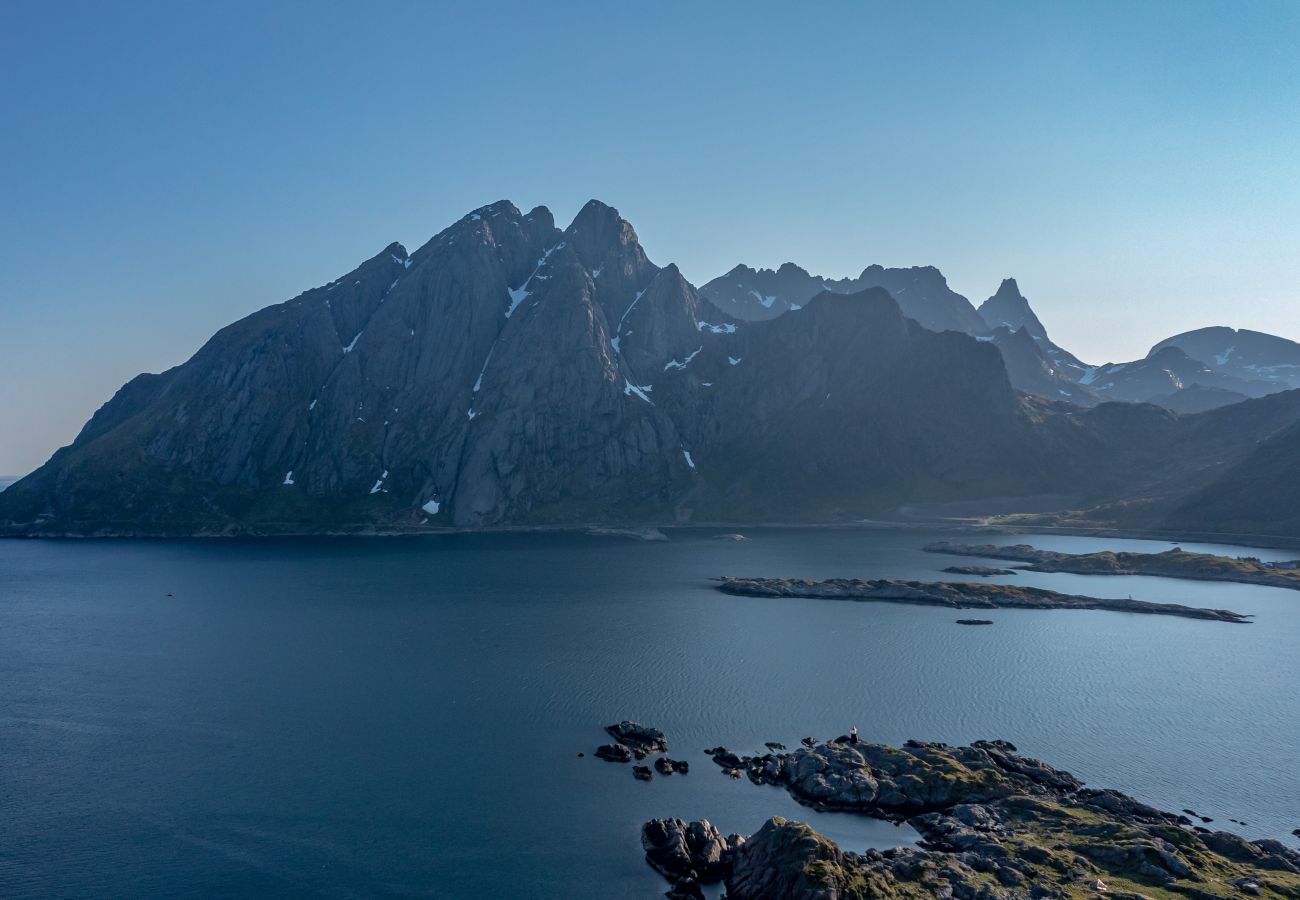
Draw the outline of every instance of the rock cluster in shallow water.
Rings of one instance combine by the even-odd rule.
[[[725,881],[728,900],[853,900],[937,897],[989,900],[1094,896],[1223,898],[1246,896],[1300,898],[1300,853],[1273,840],[1249,841],[1238,835],[1194,825],[1186,816],[1162,811],[1116,791],[1089,788],[1071,774],[1021,754],[1007,741],[978,741],[962,747],[912,741],[896,747],[841,738],[822,744],[808,737],[798,749],[745,756],[719,746],[706,751],[723,771],[759,784],[780,786],[801,803],[823,810],[841,810],[909,824],[922,838],[918,846],[854,853],[843,850],[805,824],[773,817],[748,839],[721,836],[707,821],[651,820],[641,835],[648,862],[674,884],[669,897],[700,897],[700,883]]]

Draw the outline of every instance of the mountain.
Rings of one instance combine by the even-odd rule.
[[[986,332],[985,324],[967,298],[951,290],[941,272],[933,267],[887,268],[877,265],[868,266],[857,278],[831,279],[812,275],[793,263],[785,263],[778,270],[754,269],[741,265],[702,286],[699,293],[733,317],[745,321],[763,321],[801,307],[823,290],[852,295],[868,288],[883,288],[892,296],[907,317],[934,331],[952,330],[973,334]]]
[[[1014,332],[1023,329],[1040,346],[1043,356],[1049,361],[1055,381],[1062,379],[1077,383],[1084,375],[1088,367],[1071,354],[1051,341],[1044,327],[1021,292],[1015,278],[1005,278],[996,292],[979,306],[978,313],[985,326],[992,331],[1005,327]],[[1031,390],[1023,386],[1021,390]]]
[[[976,337],[981,341],[991,341],[1000,351],[1011,382],[1017,389],[1046,399],[1064,400],[1084,406],[1094,405],[1099,399],[1089,388],[1079,384],[1076,376],[1084,367],[1063,369],[1057,359],[1049,355],[1054,346],[1044,338],[1033,337],[1028,324],[1013,330],[1008,324],[993,328],[990,335]],[[1057,356],[1068,356],[1063,350]]]
[[[1150,356],[1167,347],[1177,347],[1215,372],[1249,381],[1260,381],[1273,384],[1276,391],[1300,387],[1300,343],[1265,333],[1221,327],[1210,327],[1187,332],[1165,339],[1153,347]]]
[[[632,228],[614,209],[593,201],[561,232],[543,207],[524,214],[505,201],[468,214],[413,253],[394,243],[341,278],[223,328],[181,367],[133,379],[96,413],[69,447],[0,496],[0,519],[15,533],[187,534],[451,525],[456,527],[691,519],[834,519],[880,512],[907,496],[969,496],[989,484],[1017,490],[1037,468],[1022,434],[1028,426],[996,352],[963,335],[934,333],[907,320],[885,290],[820,294],[803,309],[766,323],[736,323],[698,294],[674,267],[649,262]]]
[[[982,303],[978,309],[979,316],[990,330],[1005,326],[1014,331],[1025,329],[1031,337],[1037,340],[1047,340],[1047,332],[1025,298],[1021,293],[1014,278],[1006,278],[1001,283],[997,292]]]
[[[822,290],[848,295],[870,287],[883,288],[892,296],[906,316],[932,331],[959,331],[993,343],[1002,354],[1015,389],[1053,400],[1064,399],[1087,405],[1098,401],[1089,389],[1077,383],[1088,367],[1052,342],[1013,279],[1006,279],[997,293],[976,310],[965,297],[951,290],[941,272],[933,267],[890,269],[875,265],[867,267],[858,278],[834,280],[812,275],[791,262],[775,270],[738,266],[700,288],[700,295],[738,321],[766,321],[803,307]],[[1024,330],[1034,346],[1024,344],[1016,335]]]
[[[1193,384],[1165,394],[1152,396],[1148,401],[1179,413],[1198,413],[1244,401],[1249,399],[1246,395],[1235,391],[1212,387],[1206,387],[1199,384]]]
[[[773,319],[794,308],[800,308],[814,296],[826,289],[826,279],[812,275],[797,265],[788,262],[776,269],[755,269],[739,264],[726,274],[712,280],[701,287],[700,294],[729,316],[738,320],[749,322]]]
[[[697,292],[675,267],[649,261],[632,226],[611,207],[593,200],[561,231],[543,206],[524,213],[504,200],[463,216],[412,254],[394,242],[342,277],[224,327],[180,367],[130,380],[48,463],[0,494],[0,535],[162,535],[287,533],[590,524],[629,525],[680,522],[851,522],[922,505],[1080,510],[1094,522],[1139,522],[1152,528],[1300,418],[1300,392],[1272,395],[1194,416],[1145,404],[1101,402],[1063,376],[1029,321],[976,336],[932,328],[908,315],[896,297],[947,289],[936,270],[867,270],[863,277],[891,285],[824,288],[765,321],[746,321]],[[1153,356],[1152,388],[1171,384],[1167,369],[1197,365],[1174,347]],[[1032,383],[1054,403],[1017,391],[1016,382]],[[790,283],[809,284],[797,267],[782,267]]]
[[[1158,398],[1169,397],[1186,388],[1194,386],[1239,394],[1246,397],[1260,397],[1278,391],[1277,386],[1261,380],[1247,380],[1213,370],[1203,362],[1192,358],[1178,346],[1166,345],[1154,351],[1144,359],[1127,363],[1109,364],[1087,369],[1078,382],[1103,399],[1137,402],[1158,402]]]
[[[1191,415],[1167,414],[1163,423],[1142,413],[1157,408],[1152,405],[1105,403],[1092,412],[1125,410],[1127,415],[1146,419],[1146,425],[1126,430],[1133,439],[1126,447],[1114,442],[1115,429],[1106,429],[1107,450],[1134,472],[1126,489],[1114,491],[1113,497],[1076,517],[1064,517],[1068,524],[1133,529],[1211,540],[1284,539],[1291,543],[1300,542],[1300,492],[1289,472],[1300,449],[1300,390],[1275,393]]]
[[[1261,534],[1300,537],[1300,483],[1295,476],[1296,462],[1300,457],[1300,422],[1285,428],[1263,441],[1246,456],[1222,467],[1223,471],[1209,483],[1185,496],[1160,520],[1161,528],[1226,535],[1254,535]]]

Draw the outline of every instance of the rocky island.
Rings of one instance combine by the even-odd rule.
[[[643,825],[642,841],[648,863],[672,882],[671,898],[703,897],[701,883],[724,881],[730,900],[865,900],[869,898],[1063,898],[1105,895],[1129,898],[1221,898],[1246,896],[1300,898],[1300,853],[1274,840],[1249,841],[1234,833],[1207,829],[1180,815],[1162,811],[1116,791],[1090,788],[1071,774],[1021,754],[1006,741],[978,741],[962,747],[912,741],[896,747],[841,739],[758,756],[740,756],[724,748],[713,748],[713,760],[734,778],[741,771],[755,784],[780,786],[800,803],[822,810],[840,810],[908,824],[923,837],[916,847],[846,852],[805,824],[774,817],[748,838],[722,835],[709,822],[654,819]]]
[[[927,544],[923,549],[927,552],[1029,563],[1021,569],[1029,571],[1098,575],[1149,575],[1197,580],[1234,582],[1287,588],[1300,590],[1300,568],[1293,563],[1269,563],[1253,557],[1231,557],[1211,554],[1186,552],[1177,547],[1158,553],[1100,551],[1086,554],[1074,554],[1039,549],[1027,544],[997,546],[990,544],[974,545],[941,541]]]
[[[1168,615],[1237,623],[1249,623],[1249,616],[1227,610],[1134,600],[1130,598],[1103,598],[1066,594],[1044,589],[1012,585],[954,582],[925,582],[894,580],[829,579],[825,580],[721,577],[716,589],[729,594],[759,597],[778,597],[888,602],[950,607],[956,609],[983,608],[1039,609],[1086,609]]]

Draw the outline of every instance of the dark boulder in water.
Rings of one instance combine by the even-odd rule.
[[[667,752],[668,746],[664,733],[659,729],[624,720],[618,723],[606,726],[605,730],[619,743],[631,748],[634,752],[640,751],[638,758],[651,753]]]
[[[615,743],[602,745],[597,748],[594,755],[599,758],[604,760],[623,763],[630,762],[634,756],[631,749],[624,745]]]

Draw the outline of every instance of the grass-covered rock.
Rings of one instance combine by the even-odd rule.
[[[1187,817],[1159,810],[1116,791],[1089,788],[1072,775],[1020,754],[1006,741],[981,741],[962,747],[912,741],[898,747],[840,740],[747,758],[717,747],[713,755],[725,771],[742,770],[754,783],[781,786],[803,804],[909,823],[923,838],[918,846],[857,854],[843,850],[805,824],[774,817],[745,841],[732,840],[711,874],[725,878],[730,900],[865,900],[869,898],[1062,898],[1099,896],[1165,898],[1300,897],[1300,852],[1270,840],[1255,841],[1193,825]]]

